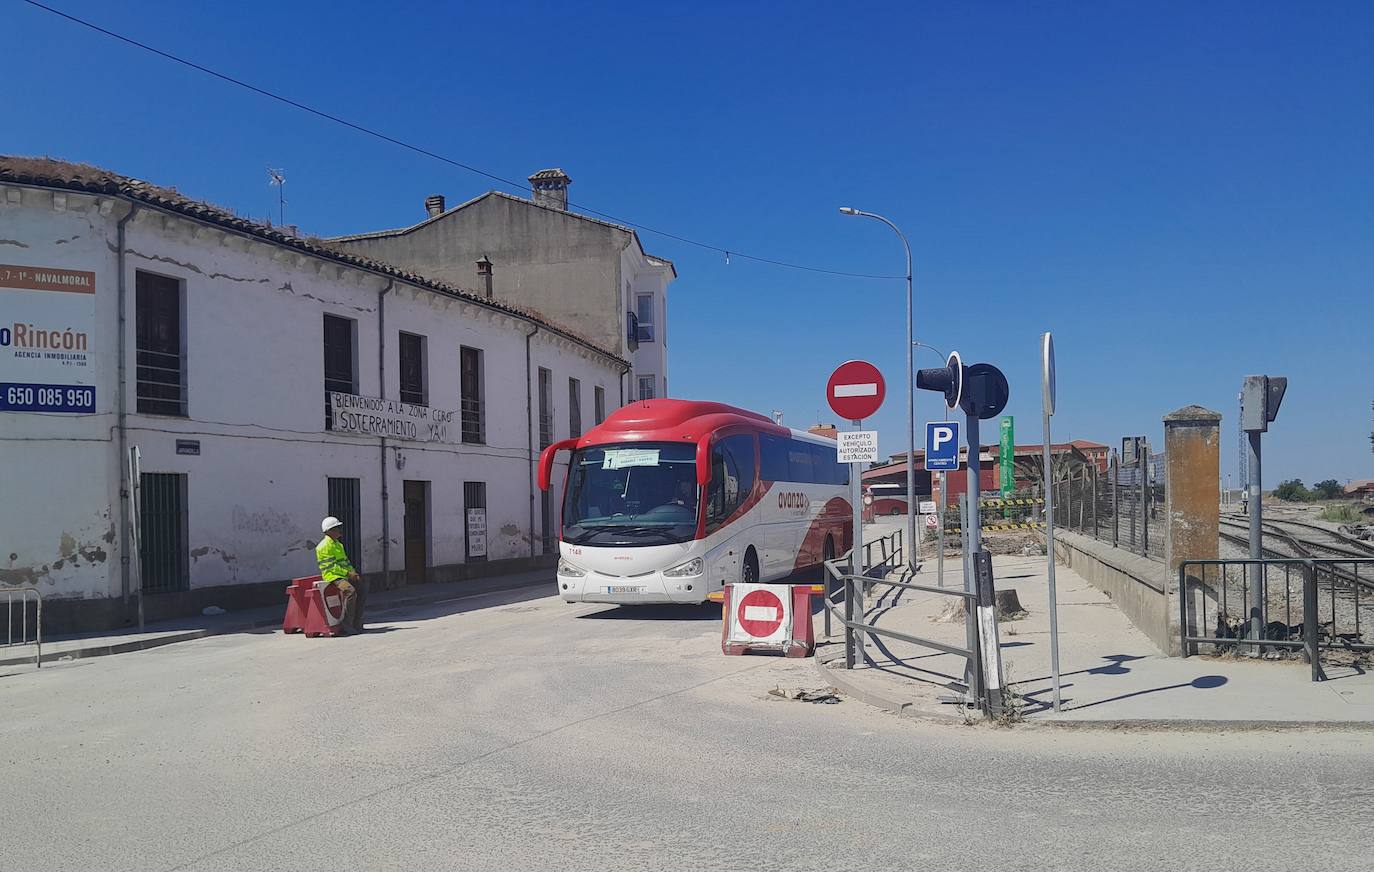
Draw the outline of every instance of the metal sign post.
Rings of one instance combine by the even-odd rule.
[[[141,494],[141,452],[137,446],[130,446],[128,460],[129,468],[130,510],[130,553],[131,574],[135,581],[138,629],[140,633],[144,631],[144,613],[143,580],[141,568],[142,537]]]
[[[939,499],[937,503],[937,526],[938,548],[937,571],[938,587],[944,587],[944,555],[945,549],[944,536],[946,499],[945,486],[945,474],[942,470],[939,474]]]
[[[1054,347],[1051,333],[1047,332],[1042,337],[1043,456],[1045,488],[1045,516],[1047,547],[1047,563],[1050,629],[1051,661],[1053,696],[1053,711],[1061,711],[1061,690],[1057,612],[1056,569],[1054,526],[1053,474],[1051,431],[1051,417],[1054,413],[1056,401],[1056,381]]]
[[[855,444],[837,445],[837,461],[843,462],[850,456],[851,499],[853,518],[852,545],[850,565],[850,575],[862,577],[865,572],[863,551],[862,508],[862,458],[876,459],[877,443],[876,433],[867,434],[871,439],[861,438],[862,419],[876,413],[885,398],[885,381],[879,370],[868,361],[852,360],[842,364],[832,372],[826,387],[827,403],[836,414],[852,422],[856,431],[843,441],[855,440]],[[851,580],[846,587],[852,592],[846,603],[851,603],[853,619],[861,623],[865,621],[864,584],[858,580]],[[857,631],[854,636],[854,650],[850,651],[847,666],[865,661],[865,635]],[[913,541],[909,533],[907,547],[912,549]],[[908,494],[908,508],[912,504]]]
[[[851,498],[853,509],[853,528],[850,575],[863,577],[866,571],[864,563],[861,492],[862,488],[861,480],[863,465],[858,462],[850,462]],[[851,579],[850,586],[852,590],[854,619],[860,623],[865,623],[865,599],[864,583]],[[866,660],[866,637],[861,631],[854,634],[854,661],[861,666]],[[862,431],[862,421],[855,418],[852,422],[856,431]]]

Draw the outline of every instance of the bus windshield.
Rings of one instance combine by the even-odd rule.
[[[691,540],[696,533],[699,488],[696,481],[696,445],[689,443],[630,443],[581,449],[572,453],[569,480],[563,508],[563,540],[572,544],[599,546],[642,546],[672,544]]]

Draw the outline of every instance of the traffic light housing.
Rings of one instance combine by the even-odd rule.
[[[1286,391],[1287,377],[1247,376],[1244,381],[1241,394],[1241,429],[1250,432],[1266,432],[1268,424],[1276,419],[1281,403]]]

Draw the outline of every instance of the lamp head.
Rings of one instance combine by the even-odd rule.
[[[843,214],[848,215],[857,215],[859,214],[858,210],[854,209],[855,208],[844,206],[846,207],[840,207],[839,211]]]

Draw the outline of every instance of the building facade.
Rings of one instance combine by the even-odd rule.
[[[668,286],[677,276],[672,262],[645,253],[635,230],[569,211],[568,190],[571,181],[562,170],[549,169],[528,177],[535,197],[527,199],[493,191],[448,209],[443,195],[430,195],[424,203],[424,220],[409,227],[335,238],[329,244],[454,284],[481,287],[495,299],[536,310],[628,360],[632,367],[623,375],[626,400],[667,396],[668,390]]]
[[[227,608],[281,601],[282,580],[316,573],[313,550],[324,514],[342,518],[350,554],[375,586],[461,578],[543,565],[556,554],[557,492],[546,498],[533,483],[540,448],[591,426],[619,405],[626,361],[613,351],[520,307],[255,224],[150,185],[89,168],[51,161],[0,158],[0,494],[0,586],[34,586],[45,598],[45,630],[86,629],[127,624],[141,588],[148,620],[216,605]]]

